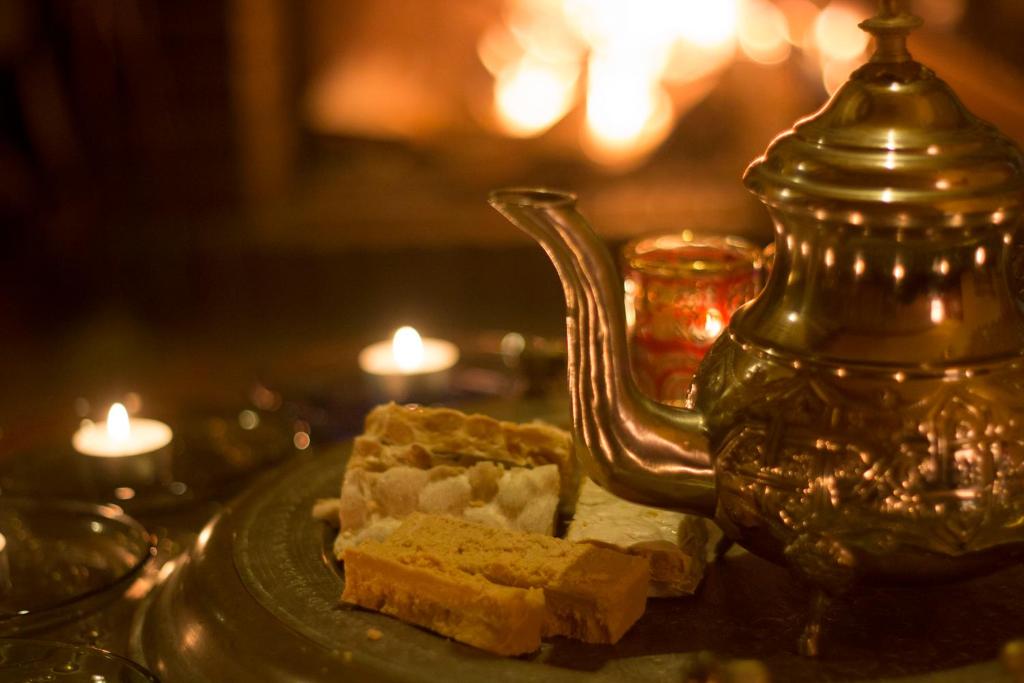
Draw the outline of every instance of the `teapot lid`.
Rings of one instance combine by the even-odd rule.
[[[813,214],[820,220],[830,219],[865,225],[956,227],[1007,222],[1017,217],[1024,203],[1024,156],[1014,142],[967,110],[950,87],[928,68],[913,60],[906,46],[907,35],[923,23],[899,0],[881,0],[880,14],[859,24],[876,38],[876,50],[870,61],[858,69],[819,112],[801,121],[773,141],[764,155],[752,163],[743,177],[746,186],[772,208]]]

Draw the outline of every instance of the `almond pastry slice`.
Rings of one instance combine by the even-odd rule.
[[[476,524],[452,517],[414,513],[385,542],[386,546],[402,549],[421,557],[440,558],[445,563],[498,584],[523,588],[540,588],[544,591],[546,610],[543,632],[545,636],[564,635],[592,643],[616,643],[645,611],[648,577],[648,563],[644,558],[588,544],[575,543],[545,535],[523,533]]]
[[[545,611],[544,597],[541,590],[502,586],[461,570],[435,557],[415,553],[374,541],[370,541],[346,552],[346,580],[343,601],[387,614],[499,655],[516,655],[534,651],[539,648]]]
[[[466,465],[481,460],[498,462],[509,466],[532,467],[554,464],[558,468],[564,496],[575,494],[576,468],[571,434],[541,422],[522,424],[500,421],[485,415],[464,413],[450,408],[439,408],[389,403],[375,408],[366,416],[364,434],[356,439],[349,467],[378,471],[397,465],[408,465],[423,468],[444,464]]]

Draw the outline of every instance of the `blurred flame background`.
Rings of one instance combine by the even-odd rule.
[[[777,65],[795,56],[803,61],[807,70],[819,73],[824,88],[830,96],[868,56],[869,38],[857,25],[872,14],[867,6],[847,0],[834,0],[821,6],[809,0],[720,0],[712,3],[698,0],[644,0],[626,3],[609,0],[506,0],[502,21],[489,28],[478,43],[479,58],[494,78],[494,107],[498,130],[512,137],[529,137],[543,134],[577,107],[585,108],[585,122],[580,133],[581,149],[596,162],[609,165],[630,165],[639,162],[666,138],[686,110],[695,105],[734,60],[743,59],[765,66]],[[931,0],[917,8],[933,27],[954,28],[964,15],[967,0]]]
[[[711,2],[696,0],[503,0],[497,17],[480,32],[475,52],[492,79],[492,105],[478,120],[484,128],[512,138],[532,138],[544,135],[577,112],[573,125],[579,151],[592,161],[610,169],[628,170],[641,163],[672,133],[681,118],[717,85],[726,69],[739,59],[770,68],[793,59],[831,95],[869,54],[869,37],[857,25],[873,13],[871,5],[853,0],[718,0]],[[933,29],[954,30],[966,11],[966,0],[922,0],[916,9]],[[349,123],[346,113],[324,102],[345,90],[331,85],[329,74],[317,85],[313,109],[319,127],[343,130]],[[342,70],[333,75],[344,79]]]
[[[768,241],[768,216],[739,183],[744,168],[780,132],[819,107],[870,53],[869,39],[856,25],[877,9],[872,0],[347,0],[231,0],[173,3],[150,0],[10,0],[0,4],[0,239],[0,319],[7,331],[75,328],[108,317],[158,326],[191,325],[202,335],[211,320],[300,328],[315,321],[337,321],[387,333],[398,319],[415,323],[429,310],[439,323],[530,327],[542,316],[552,330],[562,325],[561,297],[553,272],[538,249],[485,205],[487,190],[516,183],[575,189],[597,229],[613,243],[647,232],[683,227]],[[911,38],[911,51],[950,83],[970,108],[1017,139],[1024,139],[1024,44],[1018,39],[1024,6],[1019,0],[913,0],[926,25]]]

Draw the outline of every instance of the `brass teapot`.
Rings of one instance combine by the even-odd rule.
[[[491,193],[490,204],[544,246],[565,289],[572,415],[582,457],[596,481],[625,499],[711,516],[730,538],[756,554],[789,566],[812,584],[834,594],[856,583],[948,579],[988,571],[1024,554],[1024,313],[1013,283],[1024,188],[1024,155],[1011,141],[967,111],[947,85],[908,54],[906,36],[921,22],[900,3],[883,0],[879,14],[860,25],[876,39],[876,52],[819,112],[778,137],[747,170],[743,182],[766,205],[775,225],[776,261],[763,292],[739,311],[700,365],[685,410],[659,404],[641,395],[630,375],[621,286],[610,254],[574,207],[574,196],[555,191],[507,189]],[[817,626],[812,620],[803,648],[813,654]]]

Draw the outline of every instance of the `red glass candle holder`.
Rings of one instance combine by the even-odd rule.
[[[757,294],[761,287],[762,257],[760,249],[742,238],[703,236],[684,231],[641,238],[628,243],[622,250],[627,325],[633,373],[642,391],[659,401],[679,404],[685,399],[693,374],[707,350],[727,325],[734,311]]]

